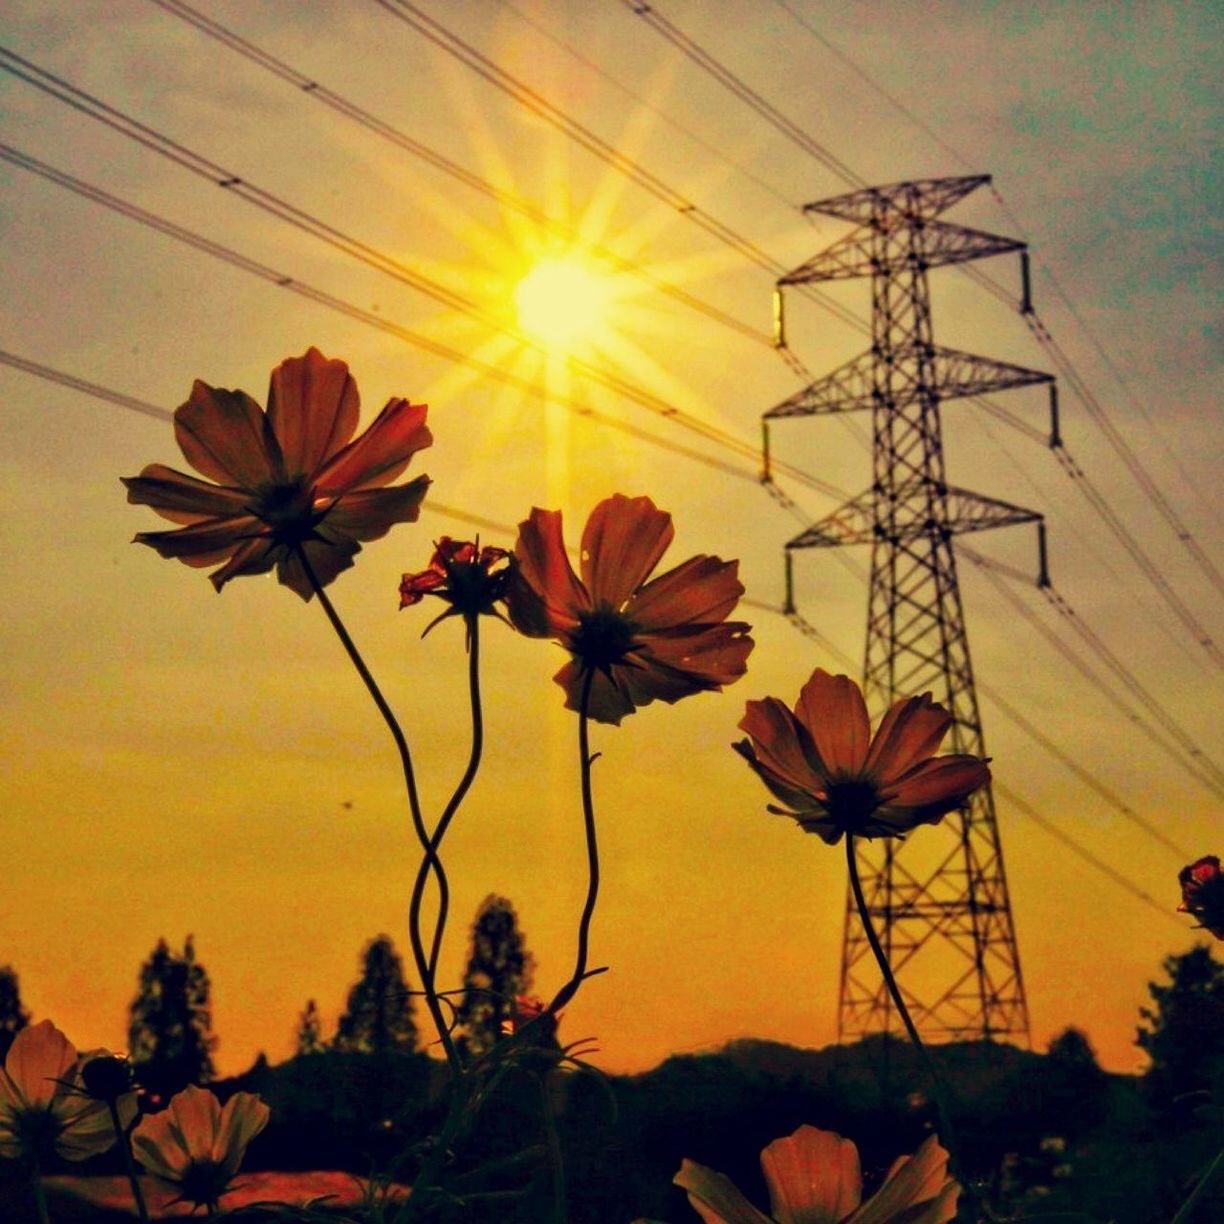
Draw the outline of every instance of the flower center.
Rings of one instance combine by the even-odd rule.
[[[607,670],[611,665],[622,662],[633,647],[638,626],[623,614],[605,605],[579,613],[579,627],[570,637],[570,650],[588,669]]]
[[[881,795],[873,782],[856,777],[837,780],[831,780],[827,786],[827,797],[824,801],[824,806],[845,832],[857,832],[880,805]]]
[[[181,1198],[196,1205],[207,1204],[215,1205],[228,1186],[229,1179],[223,1166],[219,1163],[206,1159],[198,1159],[193,1161],[178,1178]]]
[[[315,526],[327,512],[315,512],[313,491],[303,476],[299,475],[284,481],[270,482],[258,488],[251,511],[270,528],[268,534],[279,543],[293,545],[311,537]]]

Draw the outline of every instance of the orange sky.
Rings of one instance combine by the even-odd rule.
[[[333,1024],[367,938],[387,930],[400,946],[414,854],[390,741],[319,611],[267,579],[242,579],[217,597],[202,575],[127,542],[155,516],[125,503],[117,477],[179,458],[167,423],[0,365],[5,600],[2,816],[9,865],[0,904],[0,961],[16,968],[27,1005],[84,1045],[121,1046],[139,965],[160,935],[177,945],[189,931],[210,974],[222,1072],[289,1055],[296,1015],[312,995]],[[938,6],[821,4],[768,5],[673,3],[655,7],[869,183],[990,171],[1009,211],[981,190],[947,219],[1028,238],[1079,317],[1038,270],[1034,290],[1043,319],[1196,543],[1218,556],[1218,338],[1207,210],[1217,18],[1201,5]],[[428,401],[435,443],[412,467],[433,477],[432,502],[512,525],[536,505],[562,508],[572,537],[595,501],[615,491],[649,495],[676,517],[673,563],[699,551],[739,558],[749,598],[776,609],[783,600],[781,546],[837,499],[779,477],[801,509],[793,517],[756,486],[755,463],[578,374],[567,392],[635,433],[565,410],[226,264],[2,161],[3,351],[172,410],[197,379],[263,396],[271,367],[312,344],[351,363],[369,417],[392,394]],[[747,698],[793,698],[813,667],[841,665],[773,610],[750,608],[757,644],[747,677],[724,693],[647,709],[593,735],[604,876],[591,957],[610,966],[567,1010],[565,1036],[595,1036],[605,1068],[623,1071],[748,1034],[813,1046],[835,1039],[844,858],[764,809],[765,791],[728,747]],[[1106,1066],[1135,1070],[1134,1023],[1162,957],[1193,944],[1190,922],[1176,916],[1178,855],[1151,838],[1122,809],[1158,826],[1188,857],[1219,850],[1216,797],[1050,646],[974,565],[961,569],[976,674],[1105,788],[1093,790],[983,695],[985,737],[999,781],[1155,901],[1150,906],[1087,864],[1000,796],[999,817],[1036,1047],[1071,1022],[1087,1028]],[[144,0],[6,5],[3,45],[499,317],[509,318],[514,282],[556,242],[537,224],[360,127]],[[202,11],[412,138],[753,330],[769,331],[773,278],[371,4],[260,5],[199,0]],[[794,207],[848,189],[618,4],[429,3],[425,7],[474,47],[786,268],[797,266],[846,231]],[[456,914],[442,959],[447,986],[459,982],[471,915],[490,891],[514,899],[546,994],[567,975],[585,881],[573,721],[551,679],[560,651],[493,625],[484,655],[488,748],[482,774],[445,847]],[[516,341],[292,229],[6,74],[1,76],[3,143],[372,314],[555,393],[567,375]],[[1210,763],[1222,750],[1217,668],[1043,446],[967,402],[943,412],[949,479],[1047,514],[1055,587]],[[761,414],[804,384],[766,345],[626,273],[610,273],[614,301],[588,358],[709,426],[755,447]],[[467,739],[461,634],[450,623],[420,642],[427,612],[395,612],[400,573],[424,567],[432,539],[462,526],[436,509],[366,550],[332,595],[403,720],[434,812],[462,769]],[[1220,597],[1067,385],[1063,386],[1063,436],[1071,453],[1189,614],[1220,640]],[[1050,367],[1018,315],[966,276],[931,273],[936,340],[1024,365]],[[798,607],[842,653],[861,656],[867,595],[862,580],[827,553],[803,552],[795,566]],[[806,418],[774,429],[775,454],[849,494],[869,484],[870,455],[838,422]],[[857,354],[864,338],[815,303],[790,300],[791,345],[816,375]],[[974,538],[972,548],[1028,575],[1036,564],[1030,528]],[[865,68],[946,143],[918,129],[812,35],[813,28]],[[1007,588],[1078,655],[1083,649],[1036,591],[1005,578]],[[1014,415],[1044,431],[1045,395],[1021,390],[1006,397]],[[829,294],[865,319],[869,286],[851,281]],[[977,265],[1014,294],[1014,260]]]

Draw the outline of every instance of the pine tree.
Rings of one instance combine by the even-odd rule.
[[[1224,1091],[1224,965],[1215,959],[1207,945],[1197,945],[1187,953],[1166,958],[1162,965],[1169,979],[1168,984],[1148,983],[1154,1007],[1139,1009],[1144,1022],[1137,1031],[1136,1044],[1148,1054],[1152,1062],[1144,1077],[1144,1086],[1154,1104],[1167,1108],[1179,1098],[1203,1089]]]
[[[21,1005],[18,977],[10,965],[0,966],[0,1063],[1,1065],[16,1034],[28,1024],[29,1014]]]
[[[128,1038],[129,1055],[139,1081],[153,1093],[165,1099],[192,1083],[205,1083],[215,1074],[211,1054],[217,1042],[211,1031],[210,982],[205,969],[196,961],[192,935],[187,936],[182,954],[171,950],[163,937],[141,969],[138,993],[130,1006]]]
[[[487,1052],[500,1037],[503,1023],[509,1019],[514,998],[529,991],[534,970],[534,959],[526,949],[523,934],[518,930],[516,910],[508,899],[491,894],[481,903],[473,924],[471,947],[463,981],[464,993],[456,1018],[463,1031],[461,1046],[475,1056]]]
[[[389,936],[381,934],[367,944],[362,955],[362,975],[349,992],[346,1009],[339,1022],[333,1048],[341,1051],[382,1054],[393,1052],[409,1053],[416,1049],[417,1034],[402,962]]]
[[[316,1001],[311,997],[300,1015],[295,1039],[297,1055],[310,1055],[324,1052],[328,1046],[322,1037],[322,1027]]]

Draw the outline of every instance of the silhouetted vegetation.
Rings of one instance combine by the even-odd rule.
[[[411,1053],[417,1046],[417,1031],[412,1016],[412,1008],[402,962],[389,936],[382,934],[370,941],[363,950],[361,976],[349,992],[346,1009],[340,1018],[333,1046],[340,1052],[370,1054]]]
[[[28,1024],[30,1016],[21,1003],[18,977],[10,965],[0,966],[0,1064],[6,1055],[15,1035]]]
[[[464,993],[458,1011],[457,1019],[462,1032],[461,1045],[467,1052],[477,1055],[487,1052],[501,1036],[503,1023],[509,1018],[515,997],[529,990],[534,969],[534,961],[517,926],[517,915],[512,903],[504,897],[489,894],[480,904],[472,927],[470,950],[463,978]]]

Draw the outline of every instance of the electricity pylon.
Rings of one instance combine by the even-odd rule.
[[[934,344],[927,269],[1007,252],[1022,252],[1023,310],[1030,310],[1024,243],[935,219],[990,176],[966,176],[869,188],[810,204],[805,209],[857,223],[853,232],[778,281],[777,320],[781,328],[781,290],[787,286],[870,275],[872,292],[872,348],[764,414],[767,477],[770,419],[870,409],[873,428],[873,482],[870,488],[787,543],[787,600],[791,606],[790,562],[796,549],[869,543],[872,549],[863,690],[874,719],[897,698],[929,692],[954,715],[947,750],[986,756],[952,544],[954,535],[1020,523],[1038,523],[1042,583],[1045,579],[1044,530],[1040,514],[945,482],[940,401],[1025,385],[1049,384],[1054,437],[1057,431],[1055,387],[1051,375]],[[967,809],[907,838],[855,843],[868,909],[916,1026],[923,1036],[937,1040],[1003,1037],[1029,1039],[1029,1021],[992,794],[988,787],[974,794]],[[839,1039],[901,1029],[848,891],[846,904],[839,1009]]]

